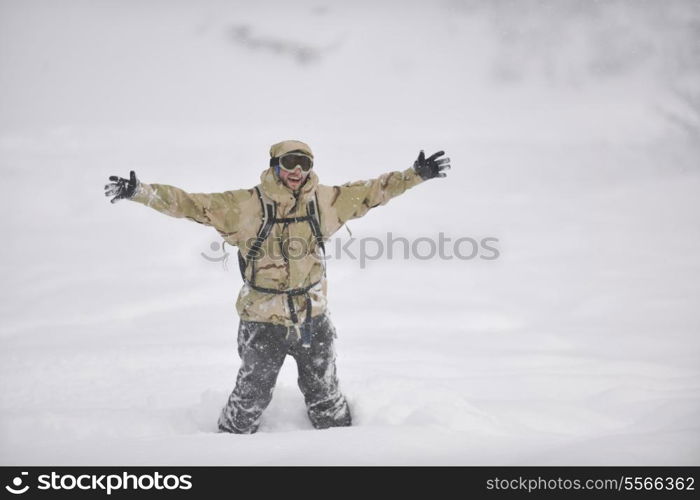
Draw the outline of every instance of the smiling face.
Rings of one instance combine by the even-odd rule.
[[[283,168],[279,168],[279,177],[283,184],[292,190],[296,191],[303,185],[307,178],[310,172],[310,170],[306,172],[302,171],[301,166],[296,166],[291,172]]]

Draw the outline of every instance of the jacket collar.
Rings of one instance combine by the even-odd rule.
[[[268,197],[279,204],[284,205],[293,206],[295,202],[294,192],[282,183],[275,174],[273,168],[269,168],[261,173],[261,188]],[[300,188],[298,198],[300,203],[306,203],[315,193],[318,183],[318,177],[312,169],[304,185]]]

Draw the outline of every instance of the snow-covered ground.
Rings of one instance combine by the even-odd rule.
[[[212,2],[66,3],[0,1],[0,171],[2,175],[0,273],[0,464],[700,464],[700,139],[696,92],[700,88],[697,26],[700,10],[692,0],[659,3],[560,1],[482,2]],[[142,181],[173,184],[197,193],[253,186],[266,163],[270,143],[296,137],[314,147],[318,176],[327,184],[367,178],[410,165],[420,149],[446,149],[454,166],[448,178],[423,184],[350,225],[354,237],[446,237],[498,238],[499,259],[380,259],[361,264],[346,257],[329,261],[330,306],[337,333],[339,379],[353,409],[355,427],[315,432],[308,422],[291,357],[285,364],[259,434],[242,436],[216,434],[216,417],[234,384],[237,368],[235,299],[241,281],[233,258],[228,270],[201,257],[218,238],[216,231],[127,202],[110,205],[101,192],[108,176],[135,169]]]

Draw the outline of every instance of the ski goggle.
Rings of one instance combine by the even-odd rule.
[[[302,171],[307,172],[313,167],[313,159],[309,156],[299,153],[290,153],[279,156],[278,163],[279,167],[287,171],[293,171],[297,166],[301,167]]]

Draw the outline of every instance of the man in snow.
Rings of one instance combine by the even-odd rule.
[[[337,186],[322,186],[313,168],[314,158],[309,145],[295,140],[288,140],[273,145],[270,150],[270,168],[262,172],[260,184],[254,188],[207,194],[191,194],[173,186],[141,183],[132,170],[129,179],[112,176],[105,188],[105,196],[113,196],[112,203],[122,199],[136,201],[170,216],[189,219],[215,228],[226,242],[239,247],[238,258],[244,283],[236,304],[240,320],[238,335],[238,352],[242,361],[235,387],[220,415],[218,425],[220,432],[253,433],[258,429],[261,415],[270,402],[278,374],[286,356],[290,353],[297,361],[299,386],[304,396],[309,417],[314,427],[318,429],[351,425],[351,414],[345,398],[340,391],[336,372],[334,342],[335,331],[327,312],[324,248],[323,243],[349,220],[363,216],[372,208],[385,204],[392,198],[425,180],[446,175],[443,171],[450,167],[449,158],[439,158],[445,153],[441,151],[426,158],[422,150],[413,166],[405,170],[387,173],[376,179]]]

